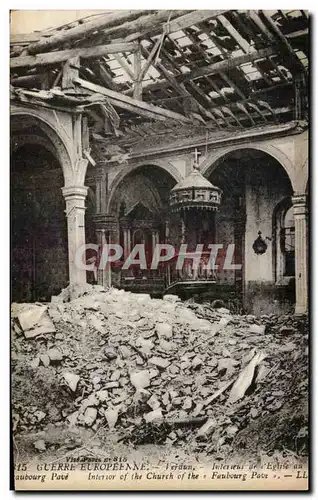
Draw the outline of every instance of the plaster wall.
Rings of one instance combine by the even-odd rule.
[[[282,288],[277,285],[274,273],[274,263],[273,216],[274,209],[285,197],[291,195],[291,189],[288,183],[276,177],[271,177],[269,172],[263,177],[250,177],[250,181],[246,185],[245,197],[246,201],[246,222],[244,268],[245,301],[245,307],[247,311],[258,315],[264,314],[279,313],[289,310],[290,306],[290,301],[294,299],[292,289],[290,289],[290,298],[283,297]],[[256,254],[253,249],[253,244],[257,237],[260,230],[262,233],[262,237],[268,245],[265,254]]]

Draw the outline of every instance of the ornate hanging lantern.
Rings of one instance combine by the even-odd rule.
[[[196,149],[195,154],[196,158],[193,166],[193,170],[186,178],[181,181],[171,190],[170,197],[170,206],[172,211],[177,212],[191,210],[191,209],[217,211],[221,202],[221,196],[222,192],[221,189],[215,186],[200,173],[197,158],[198,153]]]
[[[265,241],[262,237],[262,233],[260,230],[258,233],[258,238],[254,241],[253,245],[253,249],[256,254],[259,255],[263,254],[265,253],[267,249],[267,245]]]

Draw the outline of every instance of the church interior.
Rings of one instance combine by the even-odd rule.
[[[47,301],[70,284],[96,283],[159,297],[169,293],[185,298],[220,300],[240,311],[257,315],[289,312],[308,313],[308,142],[309,14],[303,10],[185,10],[107,11],[65,25],[27,34],[12,34],[10,42],[11,104],[11,247],[12,300],[18,302]],[[134,247],[143,244],[148,263],[157,244],[170,244],[180,252],[183,244],[190,253],[202,244],[201,264],[194,270],[191,259],[185,258],[182,269],[177,269],[175,257],[157,269],[134,267],[123,269],[124,262]],[[79,269],[75,261],[76,250],[83,244],[94,244],[101,248],[107,243],[122,245],[124,255],[112,265],[93,271]],[[219,245],[215,269],[207,272],[202,264],[209,258],[209,245]],[[232,266],[224,265],[228,249],[232,249]],[[87,260],[95,256],[87,250]]]

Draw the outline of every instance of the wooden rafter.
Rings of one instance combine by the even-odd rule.
[[[116,91],[120,91],[121,90],[121,86],[116,83],[112,77],[106,65],[107,65],[107,60],[104,59],[106,58],[102,58],[98,61],[94,61],[93,63],[93,67],[95,71],[95,73],[99,76],[102,81],[102,83],[112,90]]]
[[[242,48],[244,52],[248,53],[249,52],[254,49],[250,47],[250,45],[240,34],[226,18],[222,15],[221,14],[218,18],[218,19],[223,26],[234,39],[240,48]]]
[[[133,65],[129,65],[123,57],[117,54],[113,54],[115,59],[118,63],[124,70],[131,79],[133,82],[135,78],[134,68],[133,70]]]
[[[186,74],[180,75],[177,81],[187,81],[199,78],[203,76],[212,75],[220,72],[221,71],[227,71],[236,67],[242,64],[252,62],[256,60],[265,58],[275,54],[275,50],[271,47],[267,47],[269,48],[259,50],[252,53],[237,56],[230,59],[226,59],[222,61],[196,69]]]
[[[234,39],[238,45],[244,52],[248,54],[249,53],[256,50],[255,48],[250,46],[250,45],[240,34],[224,16],[221,16],[218,18],[224,27]],[[260,65],[255,62],[254,64],[257,69],[261,74],[265,80],[268,85],[272,85],[272,81],[261,68]],[[245,30],[246,32],[246,27]]]
[[[222,71],[219,72],[221,73],[219,73],[223,80],[227,82],[235,91],[241,98],[245,99],[246,97],[238,86]],[[187,31],[187,35],[195,46],[196,46],[198,50],[202,55],[202,56],[210,62],[211,62],[211,56],[203,51],[202,48],[193,35]],[[221,50],[222,54],[225,55],[225,50],[222,48],[218,49]],[[220,91],[218,93],[223,96]]]
[[[82,87],[96,93],[106,96],[113,105],[122,109],[128,109],[136,114],[144,115],[147,114],[147,116],[151,115],[152,119],[159,119],[163,120],[170,119],[176,120],[185,123],[191,123],[193,121],[178,113],[152,105],[146,103],[129,97],[122,94],[84,80],[77,78],[73,81]]]
[[[27,68],[31,68],[43,66],[51,66],[68,60],[75,57],[80,57],[84,59],[95,59],[110,54],[115,54],[125,52],[133,52],[137,49],[137,45],[134,43],[109,43],[111,44],[85,48],[71,49],[60,51],[39,54],[34,56],[23,56],[15,57],[10,59],[10,69]]]
[[[266,11],[262,11],[262,15],[264,16],[268,23],[271,27],[279,40],[282,43],[290,57],[292,62],[292,67],[291,69],[295,68],[296,72],[303,71],[304,71],[303,65],[302,64],[295,53],[292,47],[277,25],[272,19],[268,12]]]
[[[296,53],[296,49],[306,51],[305,45],[308,32],[306,26],[307,18],[304,13],[299,17],[286,11],[282,14],[258,11],[198,11],[129,11],[105,15],[81,21],[27,37],[23,35],[11,44],[11,72],[13,85],[48,89],[57,85],[67,89],[75,82],[82,82],[90,92],[97,92],[97,87],[120,112],[122,130],[145,119],[163,122],[162,133],[166,133],[171,123],[203,123],[208,120],[207,127],[250,126],[267,121],[286,119],[295,105],[292,87],[286,93],[280,91],[286,85],[295,85],[304,94],[306,82],[295,83],[298,73],[305,75],[305,70]],[[126,73],[119,84],[116,78],[118,71],[111,66],[116,59]],[[149,131],[147,127],[130,131],[137,140]],[[250,75],[253,65],[258,72]],[[276,89],[279,93],[268,94]],[[233,90],[227,94],[228,86]]]
[[[120,25],[105,30],[100,34],[103,38],[108,40],[113,39],[120,39],[123,41],[131,41],[140,39],[150,33],[156,32],[159,33],[162,31],[162,25],[170,19],[172,20],[190,12],[186,10],[174,10],[172,11],[164,10],[158,11],[147,11],[146,14],[133,21],[126,22]]]
[[[90,34],[102,29],[109,28],[120,25],[126,21],[131,21],[141,16],[145,11],[128,10],[126,11],[122,11],[111,14],[107,14],[104,16],[67,30],[60,31],[50,37],[43,38],[36,42],[28,45],[27,50],[28,54],[37,54],[45,51],[49,49],[55,49],[68,42],[80,39],[86,37]]]
[[[137,51],[134,54],[134,76],[133,93],[133,97],[136,99],[141,99],[142,97],[142,85],[140,77],[141,71],[141,57],[140,44]]]
[[[175,11],[164,11],[168,14],[165,20],[167,24],[164,28],[165,34],[170,34],[207,20],[212,19],[225,12],[224,10],[211,10],[207,11],[203,10],[196,10],[191,12],[187,11],[183,11],[182,15],[177,17],[173,15]],[[162,25],[152,19],[152,22],[136,30],[136,33],[126,36],[125,41],[132,41],[143,36],[154,36],[162,33],[163,29]]]

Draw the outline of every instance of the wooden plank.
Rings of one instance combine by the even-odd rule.
[[[165,30],[166,34],[170,34],[175,32],[189,27],[202,22],[206,21],[210,19],[214,19],[218,16],[226,12],[226,10],[196,10],[191,12],[169,22]]]
[[[73,81],[78,84],[82,87],[92,91],[106,96],[111,99],[114,105],[120,107],[124,105],[128,105],[136,113],[142,115],[142,111],[148,112],[158,119],[166,119],[168,118],[186,123],[191,123],[193,121],[178,113],[173,112],[169,110],[165,109],[140,101],[103,87],[81,79],[77,78]]]
[[[200,68],[194,70],[189,73],[182,75],[177,76],[177,81],[187,81],[199,78],[203,76],[211,75],[232,69],[242,64],[248,63],[260,59],[268,57],[275,54],[274,48],[268,46],[268,48],[242,55],[231,58]]]
[[[32,42],[36,42],[45,34],[41,32],[33,32],[35,33],[17,34],[10,34],[10,45],[21,44],[25,45],[26,43],[27,45]]]
[[[103,59],[102,59],[97,62],[98,61],[95,61],[89,65],[93,68],[93,69],[95,73],[101,80],[104,85],[112,90],[116,91],[120,91],[121,90],[119,85],[115,82],[114,81],[110,73],[106,67],[105,66]],[[107,64],[107,61],[104,62]]]
[[[255,36],[257,32],[257,31],[249,16],[247,11],[238,13],[237,11],[230,12],[232,13],[230,14],[234,17],[235,21],[242,32],[248,37],[247,40],[250,43],[251,40],[255,40]]]
[[[239,33],[227,19],[222,15],[221,14],[218,18],[218,19],[221,23],[223,26],[234,39],[237,43],[240,48],[241,48],[247,53],[252,50],[253,50],[253,48]]]
[[[307,36],[309,35],[309,31],[307,27],[306,29],[300,30],[290,33],[289,33],[285,35],[287,39],[291,39],[296,38],[302,36]]]
[[[274,38],[273,34],[269,31],[269,29],[265,26],[263,22],[260,18],[256,11],[252,10],[249,10],[248,13],[249,16],[262,33],[263,33],[270,42],[273,42]]]
[[[63,68],[62,75],[62,80],[61,87],[62,89],[66,89],[73,88],[74,86],[73,79],[79,76],[79,67],[80,63],[79,58],[78,56],[70,59],[65,63]]]
[[[161,10],[157,11],[147,11],[146,14],[133,21],[127,22],[115,27],[103,30],[102,36],[107,39],[121,38],[125,41],[130,41],[139,39],[148,33],[155,34],[161,33],[163,28],[163,23],[188,13],[190,11],[184,10],[177,10],[173,11],[165,10]]]
[[[134,80],[135,76],[134,74],[133,67],[128,64],[125,59],[117,54],[114,55],[114,56],[119,65],[120,65],[131,79],[132,80]]]
[[[271,87],[257,90],[254,90],[250,97],[252,97],[256,95],[265,94],[278,89],[283,88],[287,86],[291,86],[295,83],[291,81],[288,81],[286,82],[272,86]]]
[[[132,41],[137,39],[146,34],[149,36],[154,36],[162,33],[163,29],[166,34],[170,34],[210,19],[216,18],[217,16],[227,11],[223,10],[195,10],[193,11],[179,11],[180,15],[176,18],[175,13],[177,11],[164,11],[168,14],[165,20],[168,23],[164,26],[154,19],[151,23],[144,24],[144,25],[134,32],[131,28],[129,28],[130,34],[127,34],[125,41]],[[170,16],[169,12],[172,13]]]
[[[193,92],[198,94],[202,99],[202,100],[208,108],[211,108],[211,103],[207,97],[204,93],[194,82],[190,81],[189,84]],[[200,110],[202,114],[216,123],[219,128],[219,125],[216,119],[212,113],[203,106],[202,106],[200,102],[199,103],[197,98],[195,102],[198,102],[199,110]],[[190,95],[193,95],[192,91]]]
[[[287,39],[276,24],[272,19],[270,15],[267,11],[262,11],[262,15],[264,16],[276,35],[279,40],[280,40],[290,56],[292,64],[290,69],[295,73],[295,72],[304,71],[304,68]]]
[[[140,73],[139,75],[139,79],[141,82],[144,78],[151,65],[158,50],[162,42],[162,38],[163,37],[159,38],[153,46],[147,58],[146,62],[142,68]]]
[[[83,38],[96,31],[116,26],[124,22],[133,20],[148,12],[149,11],[127,10],[125,11],[121,11],[111,14],[107,14],[104,16],[94,20],[89,21],[73,28],[67,30],[63,30],[48,38],[43,38],[37,42],[29,45],[27,49],[29,54],[35,54],[48,51],[46,50],[57,48],[67,42],[68,42]]]
[[[166,79],[177,93],[181,96],[185,98],[190,98],[195,104],[196,108],[200,111],[203,116],[213,119],[215,117],[208,112],[203,107],[185,87],[183,83],[179,84],[176,80],[175,76],[173,76],[170,72],[166,70],[165,66],[157,61],[156,68]],[[149,54],[146,48],[142,48],[143,53],[145,57]],[[162,46],[162,53],[169,57],[169,55]],[[175,66],[174,64],[175,71],[181,71]],[[186,107],[183,105],[183,109]]]
[[[241,90],[224,72],[220,72],[220,75],[224,80],[242,99],[246,99],[246,97],[244,93]]]
[[[227,30],[237,43],[240,48],[247,54],[254,51],[256,49],[248,43],[232,25],[223,15],[218,18],[222,24]],[[255,62],[255,66],[257,69],[261,74],[265,80],[268,85],[272,85],[272,81],[260,67]]]
[[[33,75],[29,75],[12,78],[10,81],[10,84],[17,87],[21,86],[22,87],[27,86],[25,87],[30,87],[33,85],[38,85],[42,80],[42,74],[35,74]]]
[[[181,86],[177,81],[175,76],[174,76],[168,71],[167,70],[164,65],[159,62],[157,62],[156,68],[164,77],[170,84],[174,89],[176,92],[183,96],[188,96],[189,94],[184,87]],[[141,46],[141,50],[143,55],[145,58],[149,57],[149,53],[147,49]]]
[[[31,68],[41,66],[46,66],[53,65],[64,62],[73,57],[80,57],[85,59],[96,58],[94,59],[110,54],[115,54],[125,52],[133,52],[137,49],[137,45],[134,43],[111,43],[107,45],[103,45],[87,48],[68,49],[66,50],[40,54],[33,56],[23,56],[15,57],[10,59],[10,69],[23,68]]]
[[[133,94],[133,98],[140,100],[142,99],[142,86],[140,78],[141,70],[141,56],[140,45],[138,49],[134,54],[134,75]]]

